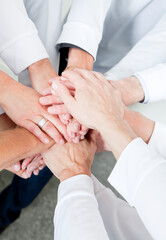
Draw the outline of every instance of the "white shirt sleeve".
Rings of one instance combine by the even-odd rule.
[[[106,73],[105,75],[107,79],[118,80],[118,79],[128,77],[134,74],[139,71],[139,72],[157,65],[157,64],[166,62],[166,40],[165,42],[166,36],[166,14],[165,14],[154,27],[151,31],[142,38],[132,49],[121,61]]]
[[[89,53],[96,59],[97,52],[99,43],[100,43],[102,37],[104,21],[106,17],[106,15],[109,9],[112,0],[73,0],[70,12],[66,23],[63,28],[62,34],[57,42],[57,44],[67,43],[75,45],[83,49]]]
[[[148,145],[153,148],[156,152],[158,154],[165,159],[166,159],[166,125],[158,122],[157,123],[156,121],[155,126],[153,133],[149,142]]]
[[[162,100],[166,100],[166,64],[160,64],[152,68],[139,72],[138,72],[135,74],[134,74],[140,81],[141,83],[143,80],[144,84],[142,85],[144,89],[146,88],[148,90],[144,90],[146,98],[148,98],[148,102],[153,102]]]
[[[144,143],[142,139],[138,138],[130,143],[123,152],[120,157],[108,180],[130,204],[135,207],[143,222],[152,236],[156,240],[166,240],[166,230],[165,226],[166,220],[166,161],[155,152],[151,147]],[[166,140],[166,134],[163,140],[162,138],[161,141]]]
[[[80,239],[85,240],[107,240],[109,239],[103,223],[102,218],[99,212],[98,207],[97,201],[94,194],[94,190],[93,183],[90,177],[86,175],[77,175],[62,182],[59,187],[58,192],[58,203],[55,210],[54,223],[55,228],[54,235],[54,239],[62,240],[66,239],[71,240],[76,240]]]
[[[18,74],[29,66],[33,63],[40,60],[48,57],[46,50],[38,36],[38,33],[36,28],[32,21],[29,19],[27,14],[22,0],[0,0],[0,36],[1,34],[0,41],[0,56],[11,69],[15,74]]]

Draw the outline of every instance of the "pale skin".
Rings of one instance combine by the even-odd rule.
[[[64,103],[70,113],[80,122],[86,126],[90,128],[95,129],[99,131],[114,154],[117,160],[125,148],[136,136],[136,135],[124,118],[125,114],[125,109],[124,105],[122,101],[120,92],[107,81],[104,76],[98,73],[90,72],[81,69],[77,69],[72,71],[67,71],[63,73],[63,77],[64,77],[72,83],[75,89],[75,96],[73,97],[68,89],[59,81],[53,82],[53,88],[57,95]],[[148,137],[144,136],[148,141],[153,131],[154,126],[154,122],[148,120],[144,123],[149,126],[149,130],[147,132]],[[144,122],[144,118],[142,116],[138,119]],[[134,129],[135,126],[132,122],[132,118],[128,120],[132,123]]]

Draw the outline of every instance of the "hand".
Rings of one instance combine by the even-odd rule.
[[[91,175],[91,167],[96,149],[96,136],[95,132],[91,132],[86,139],[77,144],[71,143],[66,143],[65,145],[61,146],[54,145],[54,146],[44,153],[42,155],[46,164],[56,177],[57,177],[62,181],[73,176],[81,174]]]
[[[70,93],[68,89],[59,81],[55,81],[52,85],[54,92],[65,104],[65,105],[74,118],[78,120],[82,124],[89,128],[99,130],[103,124],[104,120],[108,118],[111,119],[123,119],[124,109],[124,105],[122,102],[120,92],[116,89],[106,80],[102,74],[94,72],[89,72],[85,70],[76,69],[72,71],[70,70],[64,72],[63,76],[72,83],[75,89],[75,96],[73,97]]]
[[[44,143],[48,143],[48,139],[47,135],[42,131],[44,131],[56,142],[62,144],[65,142],[61,134],[68,140],[66,126],[62,124],[58,117],[52,115],[47,112],[46,108],[39,104],[39,99],[40,95],[36,91],[21,84],[15,81],[9,77],[5,74],[3,74],[4,84],[2,89],[1,87],[1,100],[0,98],[1,105],[6,113],[16,124],[25,128],[31,132],[37,137]],[[43,117],[48,120],[41,130],[37,125]]]
[[[21,164],[22,163],[18,162],[13,165],[6,167],[5,170],[9,171],[24,179],[28,179],[30,177],[29,174],[27,174],[26,170],[22,170],[21,168]]]
[[[69,114],[67,109],[60,98],[54,95],[52,95],[51,90],[52,89],[48,88],[44,90],[43,91],[43,97],[42,97],[39,99],[40,103],[44,106],[49,106],[47,110],[48,110],[48,112],[54,115],[58,115],[62,123],[64,123],[67,127],[67,131],[68,135],[73,142],[78,143],[80,139],[84,139],[84,137],[87,133],[88,132],[88,128],[87,128],[79,123],[79,122],[72,118],[73,117]],[[71,83],[65,79],[66,80],[61,82],[69,89],[72,96],[74,96],[74,89]],[[62,78],[58,77],[53,80],[61,80],[61,79]],[[49,83],[53,83],[53,81],[52,79]]]
[[[117,81],[110,81],[111,84],[120,91],[122,98],[123,101],[126,106],[131,105],[137,102],[139,102],[143,101],[145,96],[144,93],[142,86],[139,81],[134,75],[133,77],[122,79],[121,79]]]

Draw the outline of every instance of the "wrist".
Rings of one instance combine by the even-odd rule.
[[[125,105],[129,105],[134,104],[134,103],[143,101],[145,97],[144,92],[144,91],[141,84],[138,79],[134,76],[131,77],[115,81],[111,81],[111,84],[121,92],[122,99]]]
[[[8,98],[8,94],[7,94],[13,82],[14,84],[15,82],[15,80],[11,79],[7,74],[1,71],[0,72],[0,87],[1,85],[0,90],[0,105],[3,106],[5,102],[5,99]]]
[[[61,172],[59,178],[61,182],[67,179],[78,175],[82,175],[82,174],[84,175],[91,176],[91,171],[89,170],[85,167],[77,167],[74,169],[66,169]]]
[[[89,70],[91,71],[93,68],[93,58],[90,54],[83,50],[76,48],[70,48],[69,50],[68,61],[67,68],[80,68],[84,69]]]

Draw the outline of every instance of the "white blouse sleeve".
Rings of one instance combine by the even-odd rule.
[[[62,33],[57,43],[58,45],[63,43],[67,43],[75,45],[83,49],[92,55],[95,59],[97,54],[98,46],[101,40],[103,31],[104,22],[112,0],[73,0],[71,8],[66,24],[64,25]]]
[[[155,126],[153,133],[149,142],[148,145],[153,148],[156,152],[158,154],[165,159],[166,159],[166,125],[158,122],[157,123],[156,121]]]
[[[39,39],[37,30],[33,22],[29,19],[27,14],[22,0],[1,0],[0,3],[0,56],[11,69],[15,74],[18,74],[29,66],[33,63],[37,61],[48,57],[48,55],[40,39]]]
[[[99,212],[98,208],[98,204],[94,194],[94,190],[93,183],[90,177],[86,175],[77,175],[62,182],[59,187],[58,192],[58,203],[55,210],[54,223],[55,228],[54,233],[54,240],[65,240],[63,239],[72,240],[76,240],[80,239],[85,240],[107,240],[109,239],[103,223],[102,218]]]
[[[166,240],[166,229],[165,225],[166,221],[166,161],[155,152],[151,147],[144,143],[142,139],[138,138],[130,143],[123,152],[120,157],[108,180],[115,188],[131,205],[135,207],[143,222],[152,236],[156,240]],[[160,139],[163,141],[166,139]]]

